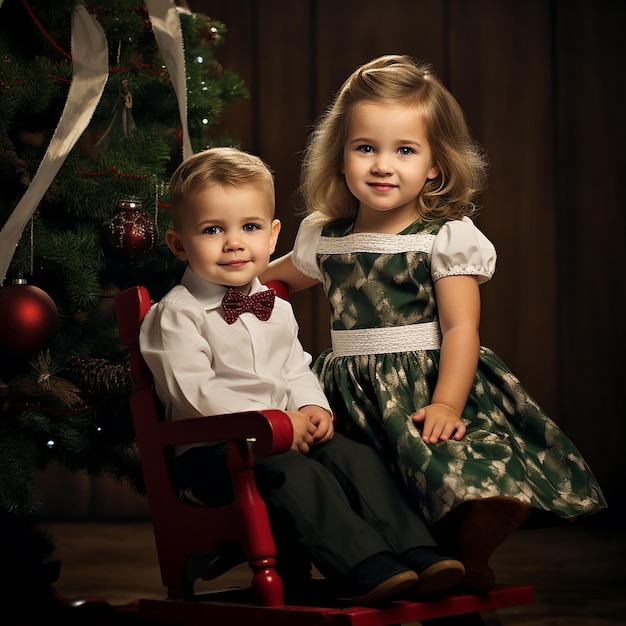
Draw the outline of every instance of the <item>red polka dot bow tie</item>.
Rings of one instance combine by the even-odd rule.
[[[274,289],[269,289],[261,291],[249,296],[244,294],[239,289],[229,288],[223,297],[221,306],[224,313],[224,318],[228,324],[233,324],[237,319],[241,313],[248,312],[254,313],[258,319],[265,321],[270,318],[274,306],[275,298],[275,293]]]

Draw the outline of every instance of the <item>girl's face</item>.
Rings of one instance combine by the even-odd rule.
[[[187,261],[196,274],[209,282],[230,287],[236,287],[248,294],[251,281],[264,271],[275,248],[280,228],[280,222],[273,218],[273,204],[267,193],[252,187],[233,187],[214,184],[190,195],[181,211],[178,228],[166,231],[166,241],[170,249],[180,260]]]
[[[365,230],[377,230],[381,232],[399,232],[417,219],[416,199],[427,180],[438,176],[439,170],[434,163],[430,147],[420,113],[415,108],[369,102],[356,105],[350,115],[348,134],[344,146],[342,172],[345,176],[346,183],[351,192],[360,201],[356,227]]]

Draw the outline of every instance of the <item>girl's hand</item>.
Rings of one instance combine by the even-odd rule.
[[[293,252],[289,252],[282,257],[272,260],[264,272],[259,277],[260,281],[265,284],[269,281],[280,281],[286,284],[290,293],[292,293],[307,289],[319,283],[319,281],[308,276],[299,271],[294,265],[292,261],[292,256]]]
[[[299,452],[305,455],[308,454],[310,448],[314,443],[314,435],[316,431],[316,427],[304,413],[299,411],[286,411],[287,414],[291,421],[293,429],[293,439],[291,449]]]
[[[313,446],[332,439],[334,432],[334,427],[332,419],[329,413],[324,409],[316,405],[308,405],[300,408],[300,412],[308,416],[310,422],[317,428],[313,436],[314,442]]]
[[[411,416],[415,423],[423,423],[422,430],[422,437],[425,442],[434,444],[440,441],[446,441],[450,439],[460,440],[465,436],[466,428],[460,418],[451,407],[440,403],[434,403],[420,409]]]

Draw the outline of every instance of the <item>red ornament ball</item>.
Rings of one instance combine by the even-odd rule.
[[[59,314],[55,303],[47,293],[38,287],[26,284],[17,283],[0,288],[0,346],[13,353],[25,354],[34,352],[46,345],[58,330],[59,322]]]
[[[141,203],[136,201],[124,200],[117,205],[120,209],[114,216],[103,224],[101,235],[102,246],[106,254],[119,261],[139,261],[145,259],[155,247],[158,239],[158,231],[154,222],[141,208]]]

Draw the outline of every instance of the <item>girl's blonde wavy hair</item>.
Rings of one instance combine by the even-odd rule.
[[[320,221],[328,222],[357,216],[358,201],[351,193],[340,170],[351,113],[355,105],[363,102],[414,107],[420,111],[434,160],[440,171],[436,178],[427,181],[416,202],[418,215],[424,220],[457,219],[475,214],[478,210],[473,201],[486,184],[488,163],[484,152],[471,135],[462,110],[455,98],[443,85],[429,62],[416,60],[404,55],[385,55],[360,66],[343,84],[329,107],[312,131],[304,151],[300,191],[305,213],[319,212]]]

